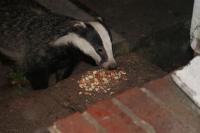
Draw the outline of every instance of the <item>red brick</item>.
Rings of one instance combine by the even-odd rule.
[[[193,103],[191,101],[176,85],[168,75],[167,77],[157,80],[151,82],[145,85],[144,87],[151,92],[160,99],[161,99],[167,108],[172,111],[175,112],[176,116],[185,126],[190,128],[191,130],[190,132],[194,131],[197,133],[199,133],[200,131],[199,122],[200,124],[199,114],[193,109],[194,105],[192,108]]]
[[[57,128],[62,132],[60,133],[97,133],[96,129],[91,125],[84,119],[83,118],[80,113],[76,113],[66,118],[58,120],[55,124]]]
[[[113,101],[107,100],[105,101],[103,101],[99,102],[88,109],[87,111],[110,133],[134,133],[132,132],[139,133],[143,133],[144,131],[139,127],[133,123],[131,119],[127,116],[117,107],[111,102]]]
[[[147,122],[153,126],[157,133],[185,133],[186,130],[183,127],[175,118],[174,119],[170,112],[163,108],[148,97],[141,91],[138,89],[132,89],[128,91],[116,97],[129,108],[131,108],[129,109],[139,117]]]

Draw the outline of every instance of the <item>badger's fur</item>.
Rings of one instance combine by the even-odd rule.
[[[76,64],[85,57],[90,58],[94,60],[96,64],[108,69],[112,69],[116,67],[116,63],[113,57],[111,39],[109,31],[103,23],[99,21],[84,22],[73,18],[54,14],[42,7],[29,11],[28,9],[24,11],[24,6],[22,9],[20,5],[17,9],[16,6],[11,7],[9,6],[13,5],[8,2],[5,7],[5,3],[0,3],[3,8],[0,8],[5,12],[1,12],[0,37],[1,44],[0,45],[0,54],[5,57],[9,60],[13,62],[15,66],[20,67],[25,73],[26,78],[30,81],[33,88],[36,89],[40,89],[48,87],[49,78],[51,74],[59,71],[64,69],[65,74],[60,77],[62,78],[67,77],[73,69]],[[35,13],[36,10],[41,12],[38,12]]]

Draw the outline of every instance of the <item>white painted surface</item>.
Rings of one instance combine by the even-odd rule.
[[[191,60],[189,64],[182,69],[180,70],[175,71],[172,75],[173,80],[174,80],[179,87],[188,95],[189,95],[192,100],[200,107],[200,56],[198,56]]]
[[[200,0],[194,0],[193,15],[192,17],[191,28],[190,32],[191,36],[191,46],[194,51],[199,54],[200,54]]]

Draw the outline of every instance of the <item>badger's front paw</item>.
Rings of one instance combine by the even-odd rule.
[[[30,72],[26,73],[26,77],[29,81],[30,82],[33,89],[35,90],[44,89],[48,88],[49,76],[49,74],[43,71],[38,71],[40,72],[36,71],[32,71],[34,72]]]

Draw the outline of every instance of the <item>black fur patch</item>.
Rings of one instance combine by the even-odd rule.
[[[53,47],[52,44],[57,39],[72,32],[87,40],[95,49],[100,56],[106,61],[107,57],[100,37],[96,31],[90,25],[86,24],[86,28],[82,27],[77,27],[73,25],[79,20],[73,18],[55,14],[50,12],[41,6],[37,3],[28,3],[35,1],[17,0],[4,0],[0,2],[0,22],[0,34],[1,32],[0,41],[1,41],[0,48],[1,48],[0,52],[4,57],[8,57],[17,66],[21,68],[24,72],[27,78],[31,82],[33,89],[40,89],[47,88],[50,75],[62,69],[64,74],[58,77],[64,78],[68,76],[72,71],[74,67],[78,62],[84,58],[88,61],[91,61],[91,58],[85,55],[78,49],[72,46],[65,46]],[[30,8],[38,9],[36,10],[30,10]],[[34,12],[39,10],[41,13]],[[16,55],[9,54],[13,52]]]

